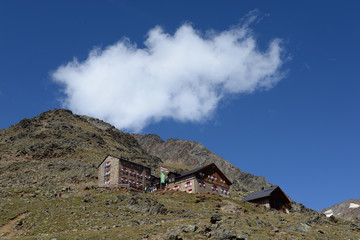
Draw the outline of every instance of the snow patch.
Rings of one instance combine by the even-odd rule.
[[[333,211],[331,209],[326,211],[323,213],[327,216],[325,217],[329,217],[333,215]]]
[[[350,202],[349,208],[359,208],[360,206],[359,204],[351,203]]]

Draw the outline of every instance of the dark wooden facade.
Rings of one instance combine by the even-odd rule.
[[[276,209],[282,212],[287,213],[288,211],[291,207],[289,198],[286,195],[278,186],[276,186],[271,188],[252,193],[247,196],[241,201],[246,202],[250,202],[265,206],[267,208],[271,208]]]

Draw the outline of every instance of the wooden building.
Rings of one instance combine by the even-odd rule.
[[[288,211],[291,207],[289,198],[286,195],[278,186],[277,186],[267,189],[251,193],[245,197],[242,201],[243,202],[249,202],[256,203],[260,205],[262,205],[267,208],[272,208],[282,211],[280,212],[288,213]]]
[[[171,172],[168,175],[168,179],[166,189],[169,190],[173,190],[184,191],[190,193],[211,193],[224,196],[229,196],[229,191],[231,183],[230,181],[220,170],[214,163],[198,168],[191,171],[180,174],[175,173]]]
[[[149,190],[159,190],[161,185],[160,184],[160,177],[154,176],[156,175],[151,175],[151,189]]]
[[[133,162],[126,158],[122,157],[117,157],[109,155],[98,165],[98,183],[99,187],[130,187],[140,189],[145,189],[145,187],[149,188],[151,185],[151,168],[138,163]]]

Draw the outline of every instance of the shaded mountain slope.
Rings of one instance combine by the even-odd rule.
[[[255,176],[249,173],[242,172],[241,170],[219,156],[209,150],[201,144],[193,141],[174,139],[168,139],[167,141],[163,141],[159,136],[152,134],[141,135],[137,134],[132,134],[138,141],[141,146],[147,153],[158,157],[168,164],[186,165],[195,168],[203,166],[214,162],[226,175],[233,183],[233,188],[238,190],[253,191],[259,190],[263,187],[267,188],[272,185],[266,181],[264,177]]]

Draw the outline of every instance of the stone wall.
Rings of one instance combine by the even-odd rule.
[[[98,183],[99,187],[112,187],[117,186],[118,182],[118,178],[119,160],[116,158],[111,156],[107,156],[107,157],[102,163],[99,167],[98,172]],[[110,170],[110,174],[109,176],[105,176],[106,171],[107,171]],[[110,180],[110,184],[105,184],[105,180],[106,180],[108,179]],[[106,166],[107,161],[108,162],[110,162],[110,166]]]
[[[119,163],[119,159],[111,156],[108,156],[107,160],[104,162],[108,161],[111,161],[110,174],[110,186],[113,187],[114,187],[118,186],[119,182],[119,169],[120,165]]]
[[[121,182],[121,178],[124,177],[129,181],[131,178],[135,183],[134,187],[141,188],[141,184],[137,185],[135,184],[137,183],[141,183],[144,189],[146,185],[151,186],[151,181],[145,178],[145,174],[151,176],[151,168],[129,161],[108,155],[99,167],[98,172],[98,183],[99,187],[119,187],[120,185],[124,186],[129,184],[124,184]],[[134,170],[135,175],[130,175],[128,170]],[[128,171],[127,174],[120,170],[125,167]],[[110,184],[105,184],[105,180],[110,180]],[[137,173],[141,173],[143,177],[138,177]],[[108,170],[110,170],[110,175],[105,175]],[[106,162],[110,162],[110,166],[106,166]]]
[[[104,165],[102,164],[105,164],[105,161],[99,166],[98,171],[98,183],[99,187],[104,187],[104,176],[105,172],[104,171]]]

